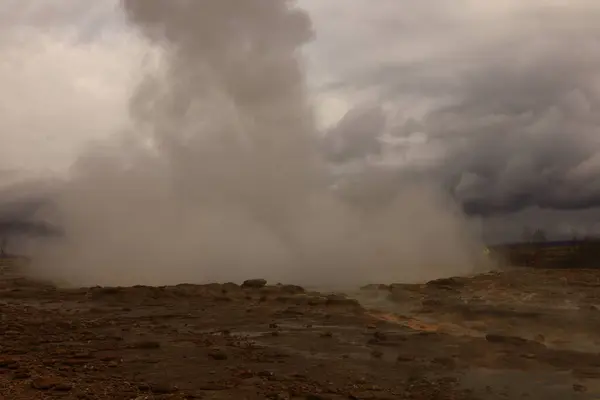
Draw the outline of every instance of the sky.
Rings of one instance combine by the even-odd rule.
[[[0,3],[0,20],[3,32],[0,44],[4,58],[0,66],[0,82],[3,88],[0,98],[0,130],[3,139],[2,160],[4,169],[63,170],[71,163],[81,147],[91,140],[102,138],[127,125],[127,100],[139,74],[138,69],[146,63],[149,50],[145,42],[124,25],[122,14],[115,0],[103,0],[92,5],[73,0],[29,1],[4,1]],[[348,105],[346,99],[336,96],[324,96],[319,98],[320,105],[317,110],[324,124],[332,124],[346,112]],[[313,77],[317,85],[328,79],[328,66],[319,64],[314,67]]]
[[[4,59],[0,67],[0,81],[4,89],[0,95],[0,127],[5,145],[2,151],[5,168],[48,169],[63,169],[71,162],[78,149],[89,140],[103,137],[121,128],[127,118],[126,102],[147,48],[141,39],[126,28],[117,0],[106,0],[85,4],[76,0],[26,1],[4,0],[0,5],[0,18],[4,39],[0,41]],[[441,49],[462,45],[455,39],[467,37],[470,29],[461,29],[456,26],[471,19],[487,19],[478,23],[485,24],[511,9],[510,2],[492,2],[484,7],[468,0],[470,11],[465,15],[430,15],[428,6],[415,6],[414,2],[379,0],[376,8],[367,0],[339,1],[299,0],[299,6],[309,11],[315,29],[315,40],[307,47],[308,78],[313,86],[317,104],[315,112],[324,126],[336,123],[356,102],[378,99],[378,76],[386,66],[418,63],[420,59],[438,57]],[[452,25],[452,35],[438,29],[426,32],[431,17]],[[435,13],[445,13],[453,8],[443,5]],[[410,103],[417,113],[420,107]]]
[[[299,0],[298,5],[310,13],[315,38],[303,49],[307,78],[320,129],[329,132],[331,163],[346,170],[357,164],[390,172],[397,182],[414,175],[439,182],[456,196],[468,212],[489,217],[490,230],[518,232],[520,225],[506,226],[504,215],[538,224],[541,217],[548,228],[570,233],[573,229],[594,230],[600,202],[600,81],[600,31],[597,21],[600,16],[600,3],[590,0],[482,0]],[[140,79],[140,68],[150,67],[156,59],[146,40],[127,27],[122,12],[114,0],[86,3],[76,0],[5,0],[0,3],[0,125],[0,170],[5,178],[22,172],[64,171],[91,140],[100,140],[129,127],[128,98]]]

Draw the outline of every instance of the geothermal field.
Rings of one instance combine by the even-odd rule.
[[[5,1],[0,1],[0,329],[0,400],[76,399],[135,400],[169,399],[244,400],[567,400],[600,399],[600,243],[600,140],[600,3],[596,0],[411,0],[102,0]]]
[[[8,399],[361,399],[595,399],[600,393],[600,270],[551,270],[524,268],[486,273],[471,277],[439,279],[423,284],[370,285],[348,293],[320,293],[294,285],[254,279],[241,284],[231,283],[199,285],[112,287],[63,289],[5,271],[0,278],[0,398]]]

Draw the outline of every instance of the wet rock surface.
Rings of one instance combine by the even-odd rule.
[[[465,278],[446,278],[422,284],[371,284],[353,293],[317,293],[298,286],[268,283],[256,278],[239,285],[235,283],[154,287],[61,289],[13,275],[0,275],[0,399],[419,399],[596,399],[600,392],[600,291],[600,271],[575,271],[514,270]]]

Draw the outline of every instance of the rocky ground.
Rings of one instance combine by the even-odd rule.
[[[561,271],[521,269],[463,278],[442,279],[422,285],[372,285],[344,295],[310,292],[293,285],[266,285],[258,279],[245,285],[221,284],[156,287],[62,289],[7,273],[0,275],[0,399],[280,399],[373,399],[598,399],[600,389],[600,270]]]

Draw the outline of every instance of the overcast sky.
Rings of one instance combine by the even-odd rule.
[[[316,36],[306,50],[307,75],[321,127],[334,127],[332,132],[342,137],[343,145],[335,145],[335,160],[343,162],[377,153],[376,163],[393,168],[424,171],[448,186],[472,213],[514,212],[530,207],[567,210],[596,208],[600,201],[600,121],[598,110],[600,98],[600,3],[593,0],[298,0],[299,5],[309,11]],[[91,139],[103,138],[128,126],[127,99],[140,74],[138,69],[148,62],[146,44],[126,27],[116,0],[104,0],[91,3],[77,0],[5,0],[0,3],[0,139],[0,170],[64,170],[73,160],[80,148]],[[334,126],[350,110],[345,122]]]
[[[122,127],[127,116],[126,99],[135,79],[145,47],[143,43],[126,28],[116,0],[106,0],[90,3],[73,0],[5,0],[0,3],[0,46],[3,56],[0,65],[0,134],[4,145],[1,150],[2,168],[62,169],[72,161],[76,149],[91,138],[102,137]],[[382,83],[393,68],[393,75],[402,75],[402,69],[445,56],[475,40],[470,34],[484,30],[490,34],[501,29],[508,15],[521,6],[519,1],[509,0],[483,2],[462,0],[463,7],[445,0],[432,1],[366,0],[300,0],[299,5],[310,12],[317,37],[308,49],[309,80],[317,89],[314,93],[318,98],[316,110],[323,124],[331,124],[338,120],[354,102],[376,99],[380,96]],[[430,99],[420,98],[417,105],[413,94],[405,104],[404,113],[419,112]],[[556,0],[545,3],[568,3]]]
[[[21,168],[32,169],[63,169],[71,163],[80,146],[90,140],[108,135],[124,126],[127,118],[127,102],[130,91],[140,75],[138,70],[145,61],[146,45],[124,25],[122,15],[116,0],[105,0],[87,4],[76,0],[58,0],[46,1],[32,0],[18,1],[6,0],[0,3],[0,48],[3,54],[0,69],[0,131],[3,145],[0,149],[3,169]],[[344,98],[325,98],[318,111],[325,123],[332,123],[346,111],[347,105]],[[310,58],[315,67],[311,77],[319,84],[335,74],[325,62]],[[327,40],[339,40],[347,34],[342,24],[339,32],[332,32]],[[317,13],[331,14],[331,11],[306,2]]]

